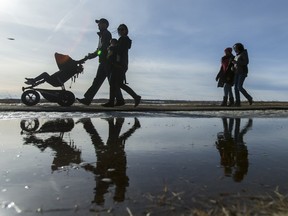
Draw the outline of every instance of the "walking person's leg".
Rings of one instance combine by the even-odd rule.
[[[234,84],[235,100],[235,106],[241,106],[240,98],[239,85],[239,74],[235,74],[234,80]]]
[[[115,106],[121,106],[125,105],[125,101],[122,94],[119,83],[118,82],[118,86],[115,91],[116,97],[116,101]]]
[[[102,85],[104,81],[107,77],[107,69],[106,64],[100,63],[97,72],[96,77],[95,77],[91,86],[86,92],[84,95],[84,97],[90,101],[92,101],[94,97]]]
[[[120,90],[119,84],[117,82],[118,78],[117,77],[119,73],[116,72],[118,71],[111,71],[109,79],[109,101],[106,103],[102,104],[102,106],[107,107],[114,107],[115,100],[117,93],[119,93],[118,89]],[[121,94],[121,91],[120,92]]]
[[[252,97],[248,93],[244,88],[243,85],[245,80],[247,76],[246,74],[243,74],[239,75],[238,90],[239,88],[239,90],[249,102],[250,105],[252,105],[253,101]]]
[[[223,100],[222,101],[221,106],[227,106],[228,92],[228,86],[227,85],[229,84],[225,83],[223,88],[224,92]]]
[[[117,73],[115,81],[114,91],[116,99],[115,107],[116,106],[121,106],[125,105],[125,101],[122,94],[120,87],[121,85],[124,81],[125,75],[125,71],[120,69],[119,70],[118,68]]]
[[[228,106],[233,106],[234,104],[234,98],[232,90],[232,85],[231,84],[227,84],[227,93],[229,100]]]
[[[141,100],[141,96],[137,95],[130,87],[123,83],[122,83],[120,87],[122,89],[128,93],[132,98],[133,96],[134,102],[134,107],[137,107],[139,104]]]
[[[107,67],[105,63],[100,63],[97,70],[96,76],[94,79],[92,84],[89,88],[84,95],[84,98],[80,99],[77,98],[77,100],[81,103],[85,104],[86,105],[90,105],[94,97],[100,88],[107,76]]]

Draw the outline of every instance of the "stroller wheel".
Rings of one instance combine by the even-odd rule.
[[[73,93],[69,91],[63,91],[59,94],[58,99],[58,104],[61,106],[71,106],[75,101],[75,97]]]
[[[24,92],[23,91],[21,98],[21,100],[25,105],[30,106],[36,105],[40,100],[40,96],[38,92],[34,90],[28,90]]]

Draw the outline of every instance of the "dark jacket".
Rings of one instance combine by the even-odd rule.
[[[132,43],[131,39],[127,36],[123,36],[118,39],[117,58],[117,64],[119,64],[126,72],[128,69],[129,58],[128,54],[129,50],[131,47]]]
[[[227,83],[231,85],[233,85],[234,79],[234,73],[232,69],[233,67],[232,60],[234,59],[234,55],[228,56],[227,57],[226,55],[221,58],[221,66],[219,71],[216,77],[216,79],[218,82],[218,87],[223,87],[225,83]]]
[[[99,57],[99,61],[100,63],[104,63],[108,60],[107,59],[108,48],[110,44],[110,40],[112,39],[112,36],[110,32],[106,29],[107,30],[103,30],[97,33],[99,37],[99,41],[97,51],[96,49],[96,53]]]
[[[115,46],[111,46],[108,48],[107,59],[107,63],[108,69],[110,72],[111,73],[116,72],[120,69],[121,71],[122,67],[118,64],[120,63],[117,63],[117,55],[118,47],[116,44]]]
[[[234,65],[234,72],[239,74],[243,73],[247,75],[248,71],[248,69],[249,59],[247,50],[246,49],[236,55],[234,59],[236,63]]]

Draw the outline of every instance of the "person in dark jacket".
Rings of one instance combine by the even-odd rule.
[[[86,105],[90,105],[94,97],[103,83],[105,79],[109,76],[107,68],[107,58],[108,48],[110,44],[112,37],[111,33],[108,30],[109,23],[107,19],[103,18],[99,19],[101,20],[96,20],[94,21],[98,24],[99,32],[98,31],[99,40],[98,47],[95,52],[91,53],[88,54],[88,59],[92,59],[98,56],[99,58],[99,64],[96,76],[93,81],[92,85],[90,87],[83,96],[85,97],[81,99],[77,98],[77,100],[81,103]],[[124,100],[120,90],[117,94],[118,102],[122,105],[124,104]]]
[[[141,96],[137,95],[125,82],[126,78],[126,73],[128,69],[129,58],[128,53],[132,43],[131,39],[128,36],[128,27],[124,24],[120,24],[118,28],[117,27],[118,34],[120,37],[118,40],[116,52],[117,53],[116,60],[109,65],[110,70],[110,80],[109,80],[110,88],[109,101],[106,103],[101,106],[108,107],[114,107],[118,102],[118,98],[116,104],[115,103],[115,99],[117,94],[120,90],[120,88],[124,90],[130,95],[133,97],[134,101],[134,107],[138,106],[141,100]]]
[[[240,91],[248,101],[251,106],[253,102],[253,99],[251,95],[243,88],[243,85],[248,73],[248,67],[249,59],[247,50],[244,48],[243,44],[239,43],[236,43],[233,47],[233,48],[236,53],[236,55],[233,61],[232,60],[233,66],[233,70],[235,74],[234,80],[235,100],[235,106],[241,106],[240,95]]]
[[[234,104],[234,99],[233,95],[232,88],[234,81],[234,72],[231,70],[233,65],[232,62],[233,58],[234,60],[234,56],[232,53],[232,49],[233,48],[229,47],[224,50],[225,55],[221,58],[221,66],[219,71],[216,77],[216,81],[218,81],[218,87],[223,87],[224,89],[224,93],[223,100],[221,104],[221,106],[233,106]],[[229,104],[227,104],[228,97],[229,95]]]

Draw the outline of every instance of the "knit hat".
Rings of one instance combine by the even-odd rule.
[[[223,51],[227,52],[232,53],[232,48],[230,47],[227,48]]]

